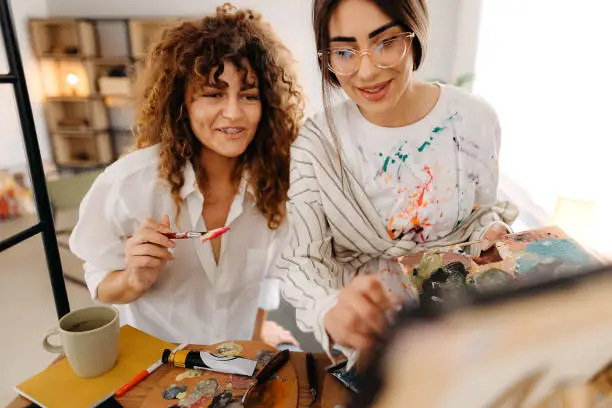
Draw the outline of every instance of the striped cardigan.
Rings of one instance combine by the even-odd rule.
[[[421,244],[412,240],[415,234],[407,234],[398,240],[391,240],[383,220],[350,170],[340,162],[336,146],[327,128],[310,119],[305,123],[291,149],[291,185],[289,193],[288,216],[293,232],[291,243],[278,262],[277,272],[282,282],[282,294],[296,309],[297,326],[304,332],[314,332],[315,337],[329,353],[330,348],[329,339],[323,324],[323,316],[336,304],[339,291],[349,284],[358,269],[367,262],[378,257],[393,259],[411,253],[480,238],[493,222],[511,223],[517,216],[517,208],[509,203],[503,202],[476,210],[454,231],[442,239]],[[340,348],[349,355],[351,350]]]

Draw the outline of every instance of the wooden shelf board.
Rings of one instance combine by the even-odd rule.
[[[104,98],[103,97],[95,95],[91,95],[89,96],[57,96],[47,97],[47,102],[81,102],[85,103],[92,100],[101,100]]]

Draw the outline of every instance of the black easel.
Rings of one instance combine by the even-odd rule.
[[[14,91],[27,158],[39,221],[36,225],[26,229],[5,240],[0,241],[0,252],[38,234],[42,234],[44,248],[58,319],[70,311],[66,289],[48,194],[39,146],[36,134],[33,116],[16,35],[9,0],[0,0],[0,29],[1,29],[9,65],[9,74],[0,75],[0,84],[12,84]]]

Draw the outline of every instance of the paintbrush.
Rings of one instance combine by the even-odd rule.
[[[229,227],[222,227],[210,231],[200,232],[195,231],[179,232],[163,233],[161,234],[171,239],[183,239],[200,238],[202,243],[213,239],[218,237],[222,235],[230,229]],[[132,238],[132,235],[125,235],[120,238],[126,240]]]
[[[275,355],[264,367],[256,376],[256,379],[247,390],[241,399],[241,403],[244,404],[248,396],[253,389],[269,380],[276,372],[281,369],[290,358],[290,354],[289,350],[284,350]]]
[[[430,249],[430,251],[443,250],[452,250],[472,245],[481,243],[483,241],[481,240],[474,240],[476,241],[471,241],[467,242],[454,244]]]
[[[312,353],[308,352],[306,355],[307,375],[308,377],[309,387],[312,397],[310,406],[314,404],[318,397],[318,386],[316,372],[316,363],[314,357]]]

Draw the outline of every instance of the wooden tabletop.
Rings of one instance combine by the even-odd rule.
[[[319,393],[319,397],[315,403],[311,405],[312,399],[308,381],[306,366],[306,353],[297,353],[291,353],[291,362],[295,369],[298,380],[298,407],[310,407],[333,408],[337,405],[345,405],[348,399],[349,392],[345,387],[332,377],[326,373],[325,368],[331,364],[326,354],[314,354],[318,377]],[[164,365],[125,395],[117,400],[126,408],[137,408],[141,407],[143,401],[155,387],[160,380],[167,375],[170,369],[169,365]],[[24,408],[31,404],[27,399],[19,396],[8,405],[8,408]]]

